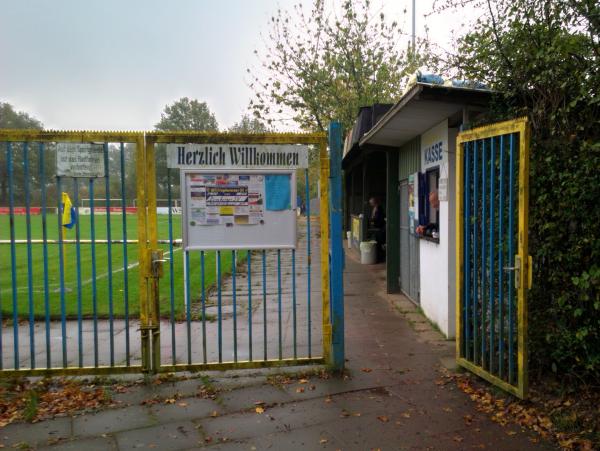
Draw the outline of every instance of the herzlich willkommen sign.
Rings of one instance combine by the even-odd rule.
[[[167,149],[167,167],[178,169],[194,169],[198,168],[207,169],[291,169],[308,168],[308,146],[289,144],[282,145],[270,144],[168,144]]]

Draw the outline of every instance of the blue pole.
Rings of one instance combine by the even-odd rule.
[[[12,143],[7,143],[6,156],[8,176],[9,194],[9,211],[10,233],[11,265],[12,298],[13,318],[13,326],[14,368],[19,370],[19,354],[18,309],[17,286],[16,250],[15,243],[14,205],[14,171],[12,149]]]
[[[262,267],[263,297],[263,335],[264,359],[266,362],[267,358],[267,308],[266,285],[266,252],[263,248],[262,253]]]
[[[282,303],[281,280],[281,250],[277,248],[277,277],[278,299],[278,343],[279,359],[282,360]]]
[[[488,278],[489,290],[489,371],[494,374],[495,352],[495,338],[494,334],[495,322],[495,301],[494,297],[495,265],[494,243],[495,235],[495,212],[494,208],[495,202],[495,185],[494,181],[495,177],[495,140],[493,136],[490,141],[490,161],[489,176],[490,180],[489,215],[489,274]]]
[[[306,236],[307,244],[306,242],[307,250],[307,313],[308,353],[308,357],[312,358],[311,321],[311,239],[310,206],[309,172],[307,168],[305,171],[306,214],[307,238]]]
[[[463,199],[464,203],[464,216],[463,220],[464,234],[464,277],[463,312],[462,311],[464,324],[463,326],[464,336],[463,335],[464,345],[463,352],[466,359],[470,358],[470,348],[469,344],[470,338],[469,316],[471,303],[470,300],[471,293],[470,288],[470,282],[471,270],[470,266],[471,256],[470,234],[471,228],[470,222],[471,222],[471,200],[470,193],[471,189],[470,176],[470,161],[471,157],[469,151],[473,146],[473,142],[468,142],[463,145],[464,153],[463,157],[464,165],[464,195]]]
[[[35,328],[33,289],[32,247],[31,242],[31,217],[30,206],[31,202],[30,187],[29,154],[29,143],[25,142],[23,146],[24,162],[25,201],[26,207],[26,225],[27,247],[27,262],[28,284],[28,297],[29,319],[30,349],[30,364],[32,369],[36,367],[35,360]]]
[[[505,156],[504,149],[504,136],[500,136],[499,172],[499,199],[498,216],[499,220],[498,225],[498,306],[499,314],[498,323],[499,327],[498,346],[498,373],[500,378],[504,378],[504,310],[504,292],[503,288],[504,256],[503,250],[504,238],[504,226],[503,221],[505,213],[504,202],[504,190],[505,192],[504,177]]]
[[[185,277],[186,299],[186,321],[187,343],[187,350],[188,364],[192,363],[191,335],[191,298],[190,279],[189,256],[189,251],[185,249]]]
[[[515,191],[514,181],[515,177],[515,147],[514,138],[515,134],[511,134],[509,142],[509,161],[508,210],[508,260],[509,266],[514,266],[514,245],[513,241],[514,235],[514,225],[515,207],[514,203]],[[514,299],[514,277],[508,275],[508,295],[507,299],[508,307],[508,382],[512,383],[514,379],[514,364],[515,360],[514,351],[514,309],[513,305]]]
[[[203,361],[206,365],[207,361],[207,357],[206,334],[206,302],[205,279],[205,251],[202,250],[200,254],[201,272],[201,287],[202,321],[202,332],[203,354]]]
[[[237,288],[236,283],[236,251],[232,250],[231,256],[232,260],[232,290],[233,312],[233,346],[234,362],[237,362],[238,357],[237,356],[237,297],[236,292]]]
[[[90,220],[91,242],[91,259],[92,281],[92,299],[93,321],[93,332],[94,354],[94,366],[98,367],[98,326],[97,303],[96,265],[95,225],[95,213],[94,190],[94,179],[90,177],[89,182],[90,210]]]
[[[218,358],[220,364],[222,361],[222,298],[221,275],[221,251],[217,249],[217,264],[216,262],[217,270],[217,285],[218,319]]]
[[[344,339],[344,319],[343,256],[342,219],[343,213],[342,190],[342,125],[338,122],[330,122],[329,129],[330,171],[330,245],[331,253],[330,278],[331,290],[330,297],[332,332],[332,350],[331,354],[333,369],[342,370],[345,364]]]
[[[473,347],[472,360],[475,364],[478,360],[479,349],[478,346],[478,316],[479,294],[478,288],[479,276],[478,242],[479,236],[479,224],[477,220],[472,223],[473,250],[472,259],[473,270],[471,306],[472,310],[472,335]],[[475,218],[479,219],[479,173],[478,150],[478,141],[473,141],[473,160],[473,210],[472,214]]]
[[[130,366],[130,342],[129,319],[129,311],[128,268],[127,230],[126,203],[125,176],[125,162],[124,143],[120,142],[120,164],[121,180],[122,212],[122,229],[123,251],[123,280],[124,302],[125,326],[125,341],[126,365]]]
[[[295,249],[292,249],[292,298],[293,320],[293,353],[294,359],[297,359],[297,323],[296,300],[296,274]]]
[[[59,245],[59,261],[60,267],[59,271],[60,277],[60,304],[61,326],[62,348],[62,355],[63,367],[67,367],[67,344],[65,302],[65,271],[64,273],[65,260],[63,244],[63,236],[62,213],[64,209],[64,205],[62,203],[62,190],[61,177],[57,177],[58,218],[57,219],[58,223]]]
[[[51,356],[50,333],[50,318],[49,295],[48,266],[47,226],[47,207],[46,178],[44,161],[45,157],[45,144],[40,142],[39,149],[39,156],[41,193],[42,213],[42,228],[43,250],[44,291],[45,332],[46,337],[46,367],[51,369]]]
[[[174,276],[173,235],[172,212],[172,198],[171,175],[171,169],[167,169],[168,200],[168,225],[169,247],[169,258],[170,280],[170,309],[171,331],[172,353],[172,362],[174,366],[176,363],[176,343],[175,320],[175,299]]]
[[[251,252],[249,249],[247,252],[247,274],[248,296],[248,326],[249,348],[249,361],[253,361],[252,350],[252,299],[251,270]]]
[[[73,178],[75,207],[76,209],[76,222],[75,226],[76,230],[76,261],[77,269],[76,267],[77,287],[77,310],[78,332],[78,352],[79,366],[83,368],[83,341],[82,318],[82,291],[81,268],[80,229],[79,212],[79,182],[77,178]]]
[[[105,172],[105,194],[106,216],[107,252],[108,291],[109,317],[109,336],[110,366],[114,366],[114,316],[113,293],[112,253],[111,233],[110,198],[110,173],[108,153],[109,151],[108,143],[104,143],[103,148]]]

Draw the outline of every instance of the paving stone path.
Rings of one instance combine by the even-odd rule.
[[[292,380],[289,384],[273,385],[266,372],[250,371],[215,373],[178,382],[142,385],[114,395],[121,407],[103,411],[56,419],[33,424],[13,424],[0,430],[0,444],[51,450],[120,450],[137,449],[180,450],[206,448],[216,450],[372,450],[467,450],[471,449],[510,450],[553,449],[549,443],[534,443],[532,434],[511,426],[502,427],[477,410],[469,398],[451,383],[440,385],[440,369],[453,363],[454,343],[446,340],[427,323],[413,304],[401,295],[387,295],[385,291],[384,268],[380,266],[364,267],[349,254],[345,276],[347,376],[324,379],[316,376]],[[218,393],[215,399],[197,398],[196,393],[208,376]],[[178,399],[175,403],[146,404],[147,399]],[[257,404],[265,409],[257,413]]]

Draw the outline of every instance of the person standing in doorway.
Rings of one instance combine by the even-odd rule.
[[[377,261],[380,262],[385,260],[385,245],[386,239],[385,228],[386,230],[385,212],[378,197],[371,197],[369,200],[369,204],[371,208],[371,213],[369,219],[369,230],[374,236],[375,240],[377,243]]]

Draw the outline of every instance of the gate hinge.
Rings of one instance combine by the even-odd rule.
[[[163,267],[163,263],[167,260],[162,257],[164,257],[164,253],[162,249],[148,249],[149,254],[150,268],[150,272],[149,276],[155,278],[160,278],[164,275]]]

